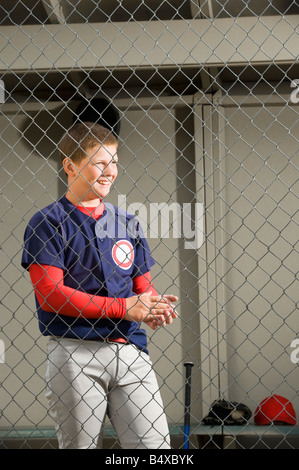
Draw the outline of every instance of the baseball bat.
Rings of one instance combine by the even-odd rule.
[[[185,394],[185,402],[184,423],[184,449],[189,449],[190,426],[190,417],[191,395],[191,368],[195,365],[191,362],[185,362],[184,365],[186,369],[186,373]]]

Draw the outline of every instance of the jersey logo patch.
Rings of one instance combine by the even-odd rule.
[[[115,263],[121,268],[125,270],[129,270],[132,265],[134,260],[134,250],[132,244],[127,240],[119,240],[113,245],[112,252],[112,256]]]

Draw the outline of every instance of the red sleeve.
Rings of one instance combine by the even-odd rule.
[[[153,285],[150,272],[148,272],[144,274],[137,277],[133,279],[133,292],[137,294],[138,295],[148,292],[149,292],[153,293],[150,295],[158,295],[157,291],[155,289],[154,285]]]
[[[74,289],[64,285],[63,273],[62,269],[50,266],[33,264],[29,269],[31,279],[37,299],[42,309],[46,311],[53,312],[72,317],[97,318],[104,316],[112,318],[123,318],[126,313],[126,299],[95,296]]]

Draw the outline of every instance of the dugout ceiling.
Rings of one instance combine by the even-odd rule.
[[[21,1],[1,0],[0,77],[4,81],[7,97],[6,101],[21,102],[35,100],[60,101],[93,96],[99,92],[112,98],[135,97],[156,97],[193,95],[197,92],[214,93],[223,87],[228,90],[231,84],[243,84],[249,82],[255,84],[289,82],[299,76],[297,60],[297,37],[295,33],[299,20],[299,7],[296,1],[280,0],[269,2],[265,0],[194,0],[152,1],[126,0],[85,1],[67,0]]]
[[[287,15],[298,13],[296,3],[288,0],[252,0],[248,1],[244,0],[163,0],[48,0],[37,1],[33,0],[1,0],[1,8],[4,12],[4,19],[3,24],[25,24],[60,23],[65,21],[69,23],[96,22],[103,22],[110,21],[117,22],[134,20],[138,21],[182,19],[189,20],[196,17],[207,18],[248,17],[252,16]]]

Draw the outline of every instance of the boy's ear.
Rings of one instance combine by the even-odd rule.
[[[73,176],[75,173],[75,169],[73,163],[70,159],[66,157],[63,161],[63,166],[65,173],[69,176]]]

